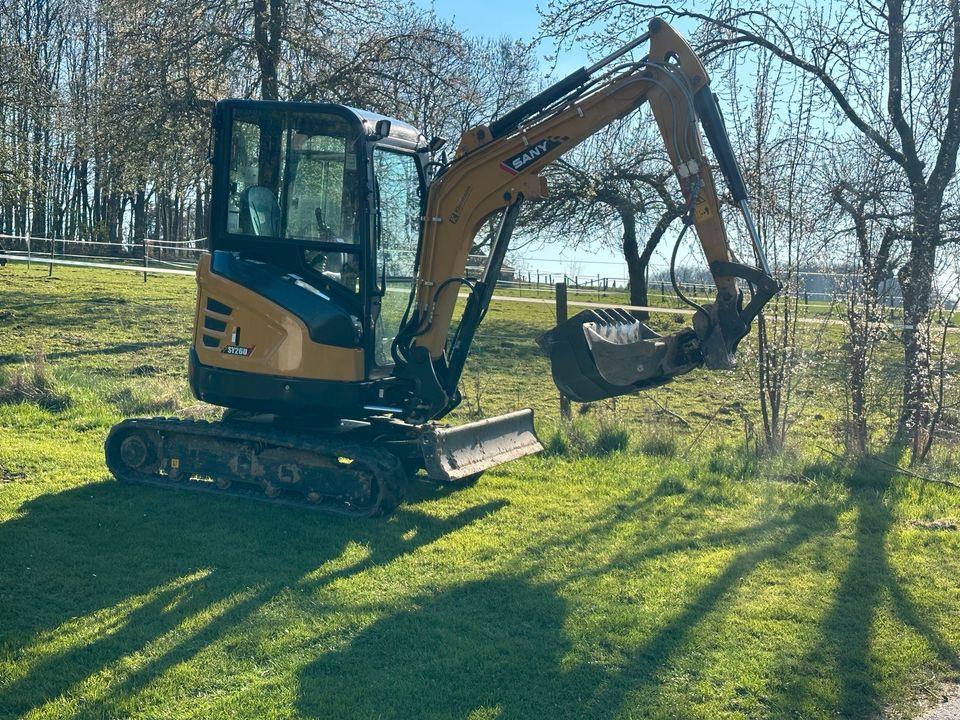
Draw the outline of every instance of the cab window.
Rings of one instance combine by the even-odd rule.
[[[358,215],[360,184],[357,165],[357,138],[346,119],[331,113],[280,112],[238,108],[232,115],[229,178],[229,196],[225,226],[228,234],[306,242],[300,252],[307,267],[354,292],[359,290],[359,238]],[[344,245],[343,251],[318,245],[322,245]]]

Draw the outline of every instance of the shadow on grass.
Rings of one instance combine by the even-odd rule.
[[[498,511],[506,503],[494,500],[442,521],[407,509],[386,520],[360,521],[224,499],[212,499],[141,488],[127,488],[108,481],[38,498],[24,505],[21,516],[0,525],[0,548],[4,549],[5,570],[0,577],[0,598],[5,606],[0,631],[0,650],[24,662],[25,674],[7,681],[0,679],[0,716],[16,717],[76,688],[88,678],[162,638],[170,647],[123,678],[101,701],[108,705],[142,689],[173,666],[184,663],[289,587],[310,591],[391,561]],[[365,548],[362,559],[326,572],[317,569],[338,558],[351,543]],[[90,634],[74,641],[78,625]]]
[[[728,532],[719,530],[701,535],[694,544],[681,540],[659,543],[632,536],[601,566],[575,569],[556,584],[534,582],[524,576],[494,578],[458,587],[423,600],[416,609],[383,619],[361,633],[347,648],[319,656],[301,672],[298,684],[301,693],[296,710],[308,717],[448,718],[461,717],[534,718],[610,718],[643,711],[637,702],[656,710],[664,670],[687,650],[697,628],[762,562],[785,558],[805,541],[836,529],[837,507],[819,504]],[[646,561],[671,553],[734,545],[743,549],[690,599],[678,600],[677,612],[632,649],[617,645],[606,662],[574,661],[566,626],[571,619],[561,590],[588,578],[641,567]],[[587,529],[561,541],[552,537],[550,551],[575,565],[578,549],[622,532],[617,526],[627,517],[658,516],[646,529],[663,525],[660,502],[677,494],[676,484],[665,481],[652,488],[631,490],[622,500],[590,520]],[[665,514],[676,519],[676,513],[693,510],[686,501]],[[702,508],[708,501],[692,494],[686,500]],[[544,549],[532,548],[525,553],[536,556]],[[627,628],[606,629],[614,635]]]
[[[189,347],[189,339],[183,340],[178,340],[132,343],[124,343],[109,347],[95,347],[64,351],[56,351],[45,353],[44,357],[49,361],[88,356],[113,355],[138,352],[142,350],[173,347]],[[30,360],[30,353],[9,353],[0,356],[0,365],[23,363]]]
[[[564,578],[563,583],[642,566],[645,561],[673,553],[737,547],[735,556],[695,593],[679,600],[676,612],[631,649],[614,642],[609,663],[575,662],[566,628],[569,612],[558,585],[535,584],[523,577],[497,578],[466,585],[424,600],[416,609],[383,619],[363,632],[347,648],[318,657],[300,673],[298,712],[310,717],[444,718],[465,716],[508,718],[594,718],[671,716],[662,703],[664,682],[686,662],[706,618],[735,610],[727,603],[750,576],[767,563],[790,564],[792,554],[807,542],[840,538],[849,530],[838,522],[841,514],[855,508],[854,547],[847,566],[838,568],[839,584],[816,633],[816,648],[806,657],[785,659],[781,672],[770,672],[770,685],[753,687],[759,696],[748,706],[772,716],[874,718],[883,710],[880,682],[887,681],[871,665],[878,606],[886,601],[901,621],[925,638],[943,663],[960,669],[957,654],[898,584],[886,554],[885,540],[894,520],[884,496],[893,478],[867,463],[848,475],[848,497],[840,502],[814,504],[731,531],[717,530],[688,541],[626,544],[602,566],[577,570]],[[609,534],[624,514],[657,512],[657,501],[675,494],[672,485],[662,483],[647,494],[634,492],[608,517],[597,517],[588,530],[568,539],[571,554],[593,536]],[[749,652],[749,642],[741,648],[725,647],[724,652]]]
[[[890,699],[881,697],[879,685],[884,678],[878,673],[874,643],[878,613],[887,602],[893,615],[924,639],[940,662],[956,670],[960,669],[960,657],[904,592],[887,555],[887,539],[894,522],[891,505],[886,496],[896,474],[892,468],[867,458],[851,469],[834,463],[833,474],[845,473],[851,501],[857,515],[854,530],[854,546],[828,611],[822,619],[818,642],[802,663],[833,669],[837,683],[787,682],[779,699],[782,705],[803,716],[826,707],[832,707],[836,715],[847,718],[870,718],[879,716]],[[896,464],[902,455],[901,448],[892,445],[880,456],[887,463]],[[795,676],[787,667],[783,677]],[[809,673],[797,673],[796,677],[809,678]],[[814,470],[822,471],[822,464]]]
[[[460,493],[476,484],[478,479],[456,481],[452,482],[441,482],[430,480],[422,475],[415,475],[409,480],[406,488],[402,507],[411,508],[424,503],[428,503]]]
[[[680,653],[701,621],[763,561],[784,556],[807,539],[835,527],[835,515],[819,506],[795,514],[790,529],[775,541],[761,541],[739,555],[670,620],[658,628],[623,660],[608,667],[601,663],[564,661],[571,648],[565,630],[569,612],[557,586],[530,583],[525,577],[497,578],[471,583],[424,600],[417,609],[387,618],[367,629],[344,650],[323,655],[303,669],[298,683],[301,693],[296,709],[306,717],[449,718],[477,713],[476,717],[519,718],[610,718],[642,708],[627,704],[628,698],[656,707],[661,672]],[[762,523],[737,535],[744,544],[771,531]],[[600,575],[611,569],[606,566],[576,576]],[[652,556],[672,549],[656,548],[640,555]],[[718,543],[730,541],[719,533],[711,538]],[[647,506],[650,497],[637,500],[639,506]],[[622,566],[623,556],[611,563]]]
[[[666,675],[687,661],[706,617],[731,610],[727,601],[762,564],[790,562],[792,552],[809,540],[840,537],[839,514],[856,508],[852,552],[821,624],[817,643],[807,657],[786,659],[772,686],[758,688],[771,718],[791,715],[873,717],[881,710],[880,680],[870,663],[877,608],[886,601],[900,620],[926,638],[943,662],[960,667],[956,654],[898,585],[884,548],[894,518],[884,496],[893,479],[871,464],[848,472],[848,499],[829,504],[817,503],[740,528],[703,533],[691,542],[630,537],[599,567],[577,569],[552,583],[534,581],[534,573],[492,577],[414,599],[416,605],[367,626],[346,647],[314,656],[299,672],[296,711],[308,717],[467,717],[582,717],[602,718],[667,712],[660,703]],[[42,645],[47,630],[137,596],[143,598],[90,640],[38,653],[24,676],[0,684],[0,714],[18,715],[76,687],[89,677],[162,638],[164,649],[81,708],[107,716],[120,715],[129,698],[230,632],[287,588],[313,590],[395,559],[498,511],[504,502],[491,502],[439,521],[409,507],[388,519],[368,523],[330,518],[228,500],[214,501],[104,483],[37,499],[24,507],[25,514],[0,526],[0,548],[15,548],[0,580],[0,597],[12,612],[13,622],[0,628],[0,652]],[[570,609],[561,596],[571,581],[639,567],[647,560],[671,553],[733,547],[732,559],[692,593],[677,599],[676,611],[629,648],[613,639],[612,655],[602,662],[580,660],[569,638]],[[638,489],[591,520],[589,529],[567,540],[548,537],[551,552],[575,555],[593,535],[610,535],[625,516],[657,515],[645,529],[663,528],[660,502],[679,493],[676,483],[664,482],[645,493]],[[324,570],[324,563],[340,558],[352,542],[367,550],[361,559]],[[703,495],[690,494],[675,510],[686,514],[711,504]],[[836,679],[835,691],[824,692],[823,680]],[[522,552],[536,556],[537,546]]]
[[[540,718],[571,716],[584,700],[581,693],[603,682],[603,669],[578,667],[571,673],[563,669],[563,658],[569,646],[562,629],[568,608],[551,587],[532,584],[522,578],[498,578],[468,583],[423,600],[415,610],[403,612],[378,623],[361,633],[344,651],[324,655],[303,669],[299,678],[300,695],[296,708],[302,716],[329,718],[465,718],[477,710],[479,717]]]

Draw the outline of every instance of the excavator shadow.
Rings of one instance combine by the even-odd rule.
[[[301,691],[295,708],[300,716],[312,718],[502,717],[507,718],[594,717],[584,710],[582,691],[602,686],[605,672],[599,666],[579,667],[570,673],[563,669],[563,660],[571,645],[563,630],[569,608],[553,587],[537,584],[524,577],[501,577],[467,583],[419,600],[416,608],[389,617],[365,630],[341,651],[323,655],[302,669],[297,684]]]
[[[240,624],[261,622],[257,614],[263,605],[289,590],[312,592],[336,580],[382,566],[498,511],[505,503],[496,500],[466,509],[448,519],[437,519],[411,509],[401,509],[392,518],[372,521],[354,520],[228,499],[215,500],[153,489],[125,487],[105,481],[39,497],[23,505],[19,515],[0,525],[0,539],[5,565],[0,581],[4,620],[0,627],[0,645],[15,671],[0,680],[0,717],[19,717],[105,673],[123,676],[103,698],[78,702],[89,711],[112,716],[110,706],[142,689],[169,669],[188,660]],[[131,672],[120,672],[131,656],[148,657]]]
[[[889,534],[896,531],[890,492],[893,477],[868,461],[852,470],[834,466],[820,469],[830,477],[844,478],[845,497],[802,504],[784,516],[772,516],[730,532],[722,529],[696,537],[701,553],[733,549],[730,559],[709,581],[676,599],[676,610],[638,635],[646,611],[639,605],[634,620],[621,618],[622,607],[608,618],[596,618],[588,637],[576,632],[576,618],[584,613],[571,589],[632,568],[651,567],[674,553],[691,551],[691,541],[659,542],[643,537],[601,566],[585,567],[554,583],[541,581],[531,573],[487,578],[422,596],[414,607],[378,621],[340,649],[319,655],[300,672],[297,711],[307,717],[659,717],[665,707],[686,693],[670,685],[675,676],[711,657],[747,657],[770,644],[782,647],[765,666],[756,666],[760,683],[716,688],[718,692],[731,692],[729,707],[746,707],[754,692],[761,698],[765,716],[818,715],[829,711],[844,717],[869,718],[882,713],[890,699],[890,679],[877,675],[876,655],[889,647],[890,628],[883,628],[887,614],[924,642],[941,667],[960,670],[960,658],[946,631],[949,609],[937,617],[898,576],[897,561],[889,555]],[[797,559],[840,551],[843,559],[831,571],[838,582],[827,591],[823,611],[814,616],[815,629],[799,627],[782,637],[711,633],[741,608],[743,586],[756,574],[780,567],[784,579],[822,574],[823,568],[794,567]],[[663,482],[649,496],[628,502],[630,514],[655,510],[657,499],[672,493]],[[613,532],[615,521],[601,519],[588,530],[569,539],[571,554],[591,536]],[[608,662],[591,661],[591,652],[601,652]],[[725,679],[728,675],[713,666],[710,671]],[[674,513],[666,524],[683,521]]]
[[[414,506],[455,495],[464,491],[475,485],[479,478],[475,477],[453,482],[441,482],[428,479],[425,475],[416,475],[408,481],[403,504],[407,506]]]
[[[609,565],[587,568],[558,583],[538,581],[529,575],[496,576],[458,586],[423,598],[416,607],[386,618],[364,631],[344,649],[321,655],[302,670],[297,684],[301,693],[296,710],[305,717],[408,717],[601,718],[627,716],[646,717],[644,707],[656,715],[664,673],[689,651],[689,642],[713,613],[722,612],[727,596],[761,564],[782,558],[805,541],[835,527],[833,515],[818,508],[810,515],[799,513],[769,540],[774,525],[759,524],[735,539],[720,532],[708,542],[723,547],[733,542],[743,550],[709,583],[679,605],[677,613],[661,625],[653,625],[638,645],[621,642],[637,628],[620,626],[623,617],[595,618],[590,638],[569,631],[586,609],[572,610],[568,604],[569,586],[595,580],[675,549],[658,545],[629,558],[619,557]],[[636,606],[637,617],[627,625],[643,626],[643,607]],[[592,532],[606,534],[614,528],[603,521]],[[598,651],[612,660],[604,663],[594,658]],[[584,539],[579,533],[571,544]]]

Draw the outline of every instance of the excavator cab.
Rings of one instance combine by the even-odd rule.
[[[216,104],[209,253],[201,260],[195,336],[190,359],[191,386],[198,398],[227,407],[327,419],[360,418],[384,412],[395,399],[391,346],[412,288],[426,182],[427,149],[420,133],[403,122],[337,105],[226,100]]]

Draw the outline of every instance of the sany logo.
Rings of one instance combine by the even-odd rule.
[[[548,137],[535,144],[528,147],[522,151],[502,161],[501,167],[508,172],[515,175],[544,155],[562,144],[566,137],[561,138],[557,137]]]

